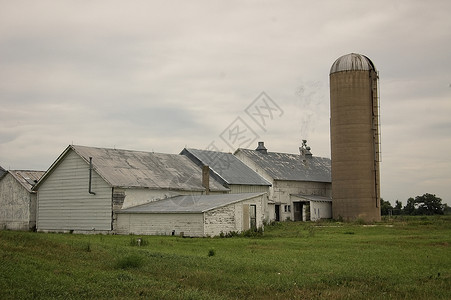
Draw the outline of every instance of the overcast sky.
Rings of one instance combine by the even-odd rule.
[[[373,61],[380,74],[382,141],[381,185],[382,197],[392,202],[432,192],[451,205],[451,4],[450,0],[436,1],[203,1],[0,1],[0,165],[7,169],[29,169],[46,170],[69,144],[171,153],[178,153],[185,147],[233,152],[237,146],[255,149],[258,141],[264,141],[269,151],[297,153],[302,139],[307,139],[314,155],[330,157],[329,117],[329,69],[338,57],[353,52],[364,54]]]

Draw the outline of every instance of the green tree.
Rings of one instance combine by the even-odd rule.
[[[395,203],[395,205],[393,209],[393,215],[400,215],[402,211],[402,202],[398,200],[396,200]]]
[[[449,204],[445,203],[442,205],[442,207],[443,213],[446,214],[451,214],[451,207],[447,205]]]
[[[403,214],[414,215],[424,215],[443,214],[444,212],[443,207],[441,203],[442,199],[433,194],[426,193],[421,196],[417,196],[414,198],[409,198],[406,205],[403,209]]]
[[[415,201],[418,205],[418,214],[424,215],[443,214],[442,205],[441,200],[442,202],[442,199],[433,194],[425,193],[427,194],[425,194],[421,196],[416,196]]]
[[[407,200],[407,203],[402,210],[402,213],[408,215],[414,215],[415,213],[416,208],[415,207],[415,199],[411,197]]]
[[[394,210],[390,202],[388,201],[383,200],[383,198],[380,198],[381,215],[389,215],[390,211]]]

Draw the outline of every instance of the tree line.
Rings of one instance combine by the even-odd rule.
[[[417,196],[414,198],[410,197],[407,201],[407,203],[403,208],[401,201],[396,200],[393,207],[390,202],[380,199],[381,215],[428,215],[443,214],[447,214],[451,213],[451,208],[446,203],[442,204],[442,199],[433,194],[426,193],[421,196]]]

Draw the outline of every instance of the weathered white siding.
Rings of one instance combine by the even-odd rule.
[[[290,196],[291,195],[303,194],[308,195],[315,195],[319,196],[330,197],[331,191],[331,183],[316,182],[294,181],[287,181],[275,180],[273,184],[273,195],[272,200],[276,203],[281,205],[280,214],[280,220],[283,221],[287,219],[294,220],[294,215],[293,202]],[[289,209],[285,210],[285,205],[289,205]]]
[[[245,185],[231,185],[228,187],[232,190],[229,192],[233,194],[250,193],[266,193],[264,197],[263,206],[263,219],[269,222],[269,221],[274,219],[274,209],[271,210],[268,204],[269,199],[268,194],[269,196],[270,186]]]
[[[88,193],[89,175],[89,164],[71,150],[67,154],[53,171],[41,184],[38,191],[38,208],[37,229],[40,231],[91,231],[95,232],[100,231],[110,231],[112,226],[112,189],[94,170],[92,173],[92,191],[96,193],[94,196]]]
[[[232,194],[251,193],[256,193],[265,192],[267,193],[269,189],[269,186],[249,185],[231,185],[229,186],[230,190],[231,195]]]
[[[328,219],[332,218],[332,202],[328,202],[324,201],[325,202],[315,201],[310,201],[310,211],[311,221],[315,221],[321,219]]]
[[[262,227],[264,218],[264,201],[265,195],[261,195],[244,201],[242,201],[209,211],[204,213],[204,236],[218,236],[222,232],[225,234],[232,231],[240,232],[249,228],[250,228],[250,220],[248,216],[244,219],[243,214],[244,207],[245,205],[248,209],[250,205],[256,205],[256,223],[257,227]]]
[[[205,233],[206,236],[218,236],[221,232],[226,233],[233,231],[241,231],[239,224],[236,223],[242,219],[238,220],[235,214],[236,207],[235,203],[227,206],[216,209],[205,213],[204,223]]]
[[[8,173],[0,180],[0,229],[21,230],[30,230],[35,224],[35,216],[36,210],[35,205],[36,199],[36,195],[29,193],[12,175]]]
[[[175,235],[179,235],[183,231],[184,236],[201,237],[204,235],[203,228],[203,214],[201,213],[194,214],[180,213],[179,214],[147,213],[138,214],[134,213],[121,213],[117,215],[117,227],[116,232],[119,234],[131,234],[154,235],[170,235],[174,232]]]

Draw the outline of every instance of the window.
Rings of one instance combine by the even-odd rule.
[[[291,205],[285,205],[284,207],[284,211],[287,212],[291,212]]]

